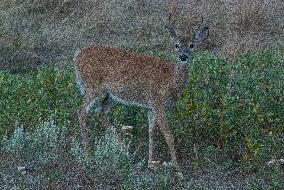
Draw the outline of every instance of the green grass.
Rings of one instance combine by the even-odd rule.
[[[126,149],[121,150],[108,134],[101,127],[95,114],[90,118],[89,123],[93,128],[96,144],[93,159],[94,163],[87,162],[78,142],[78,122],[76,112],[81,100],[75,81],[73,68],[62,71],[55,67],[40,69],[32,75],[24,76],[10,74],[6,72],[0,71],[0,134],[2,147],[1,151],[0,162],[1,171],[0,176],[5,177],[5,182],[0,182],[0,186],[6,187],[8,180],[14,178],[15,185],[28,185],[28,181],[20,182],[21,176],[17,171],[11,171],[11,168],[33,163],[36,169],[32,175],[43,174],[42,184],[58,185],[74,178],[88,180],[90,186],[102,185],[119,187],[123,189],[147,189],[151,188],[162,189],[182,185],[175,178],[170,169],[163,169],[155,173],[147,170],[144,161],[147,157],[147,121],[146,110],[133,107],[125,107],[121,105],[116,105],[110,114],[110,119],[118,125],[122,124],[135,126],[132,135],[125,137]],[[266,163],[273,159],[283,159],[284,151],[284,67],[283,54],[275,52],[261,52],[253,54],[244,54],[238,57],[231,63],[209,54],[196,55],[191,70],[188,89],[184,92],[177,106],[168,112],[171,127],[175,134],[177,147],[183,166],[192,169],[211,167],[217,165],[228,170],[234,170],[250,177],[249,184],[250,189],[278,189],[284,188],[283,179],[284,173],[282,164],[276,164],[270,167]],[[159,135],[157,141],[160,155],[164,160],[168,157],[163,137]],[[82,174],[76,177],[61,167],[67,166]],[[48,128],[45,122],[51,122],[53,127]],[[101,180],[111,174],[108,181]],[[63,144],[67,152],[61,152]],[[118,128],[118,134],[123,136]]]

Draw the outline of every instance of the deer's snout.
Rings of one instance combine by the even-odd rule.
[[[180,53],[179,58],[181,61],[186,61],[188,58],[189,57],[185,54],[181,54]]]

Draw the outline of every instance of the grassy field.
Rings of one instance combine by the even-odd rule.
[[[284,105],[283,101],[284,93],[284,71],[283,52],[263,52],[252,54],[242,54],[229,64],[225,60],[208,53],[196,55],[191,71],[189,86],[182,96],[177,106],[168,112],[171,127],[175,134],[178,153],[185,176],[184,180],[179,180],[175,175],[175,169],[170,165],[163,166],[156,171],[146,170],[148,134],[146,110],[142,110],[136,107],[125,107],[121,105],[116,105],[110,114],[111,121],[117,126],[116,132],[105,132],[94,113],[88,123],[93,129],[95,148],[93,152],[93,160],[86,161],[80,144],[78,124],[76,112],[81,100],[78,90],[75,85],[73,68],[62,71],[55,67],[40,68],[32,75],[23,76],[0,72],[1,108],[0,112],[1,158],[1,178],[0,185],[1,189],[21,188],[78,189],[84,188],[113,189],[253,189],[282,189],[284,173],[282,160],[284,147]],[[161,160],[168,160],[167,149],[162,135],[158,135],[157,145]],[[130,125],[135,128],[127,135],[120,127],[124,125]],[[119,145],[118,138],[122,138],[124,143],[123,147]],[[275,163],[267,164],[274,159]]]
[[[201,25],[201,20],[203,16],[203,24],[210,27],[210,38],[202,48],[214,53],[231,59],[242,52],[255,52],[266,49],[273,50],[284,50],[284,2],[280,0],[265,0],[261,1],[247,0],[220,0],[216,1],[198,0],[189,0],[185,1],[171,0],[99,0],[95,1],[89,0],[82,1],[74,0],[33,0],[21,1],[1,0],[0,5],[0,55],[0,68],[9,70],[14,73],[29,73],[35,70],[38,65],[59,65],[63,68],[68,61],[73,58],[75,50],[94,43],[100,43],[140,52],[149,53],[156,51],[168,51],[173,50],[169,35],[164,28],[168,21],[168,14],[173,13],[172,22],[181,33],[191,35],[192,30]]]

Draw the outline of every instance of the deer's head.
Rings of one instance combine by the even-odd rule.
[[[181,35],[179,31],[178,33],[171,23],[171,13],[169,16],[169,23],[166,27],[166,28],[170,34],[173,39],[174,43],[174,47],[177,57],[179,65],[180,64],[183,66],[189,65],[192,61],[193,49],[194,51],[195,46],[201,43],[207,39],[209,35],[209,27],[207,26],[200,26],[196,29],[193,30],[191,35],[190,36],[186,35]],[[202,19],[202,24],[203,22],[203,17]]]

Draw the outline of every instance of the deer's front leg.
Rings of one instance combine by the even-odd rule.
[[[155,152],[154,137],[156,133],[156,119],[155,114],[152,110],[148,112],[149,128],[149,155],[148,164],[148,168],[153,169],[155,169],[157,164],[159,164],[159,162],[155,160]]]
[[[170,152],[171,158],[172,163],[176,166],[179,171],[180,169],[177,160],[175,146],[174,141],[174,137],[171,130],[170,129],[168,125],[168,122],[166,113],[164,107],[158,107],[156,111],[157,115],[156,113],[158,123],[162,131],[164,136]]]

